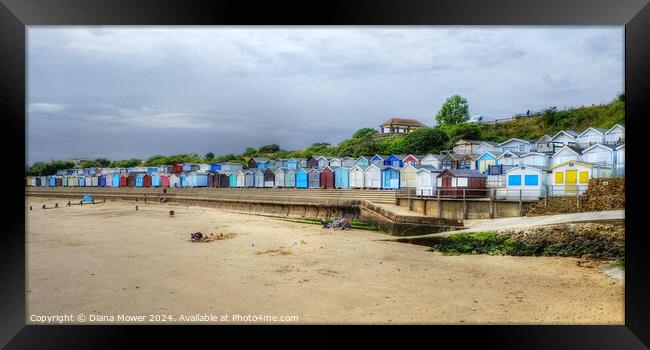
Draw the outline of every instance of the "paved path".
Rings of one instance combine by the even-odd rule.
[[[411,237],[391,237],[390,240],[414,240],[431,237],[445,237],[454,233],[459,233],[500,230],[515,229],[554,224],[577,222],[587,222],[607,220],[619,220],[624,219],[624,210],[613,210],[609,211],[588,212],[528,217],[517,217],[493,219],[467,220],[464,221],[465,229]]]

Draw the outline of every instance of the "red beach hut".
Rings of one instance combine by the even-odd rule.
[[[179,173],[183,172],[183,166],[179,164],[176,164],[172,166],[171,172],[174,173]]]
[[[320,188],[325,189],[333,189],[334,187],[334,172],[330,167],[326,167],[320,171]]]
[[[126,174],[122,174],[120,177],[120,187],[127,187],[128,178]]]
[[[169,176],[167,175],[161,175],[160,178],[160,186],[163,187],[169,187],[170,185]]]
[[[143,187],[151,187],[151,178],[150,174],[145,174],[143,177]]]

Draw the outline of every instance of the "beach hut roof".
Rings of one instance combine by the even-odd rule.
[[[448,172],[455,176],[460,177],[486,177],[486,176],[473,169],[445,169],[442,173]]]
[[[550,170],[550,168],[549,167],[545,167],[529,165],[518,165],[505,171],[504,173],[507,173],[516,170],[521,169],[525,169],[529,168],[540,171],[541,172],[546,172]]]
[[[602,128],[588,127],[590,128],[585,129],[583,132],[578,135],[578,137],[580,137],[587,133],[587,132],[591,130],[595,131],[603,136],[607,130]]]

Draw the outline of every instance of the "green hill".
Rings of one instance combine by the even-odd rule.
[[[603,128],[607,129],[618,123],[624,126],[624,94],[622,96],[608,104],[559,110],[555,108],[549,108],[541,114],[527,117],[523,116],[518,117],[511,121],[493,124],[486,124],[482,125],[480,134],[482,139],[491,141],[502,142],[513,137],[529,139],[536,139],[546,134],[553,135],[561,130],[572,130],[580,132],[589,127]]]

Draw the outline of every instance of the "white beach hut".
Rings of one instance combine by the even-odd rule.
[[[381,178],[382,180],[381,172],[381,168],[374,164],[372,164],[366,168],[365,167],[364,174],[364,188],[370,188],[377,189],[381,188]]]

